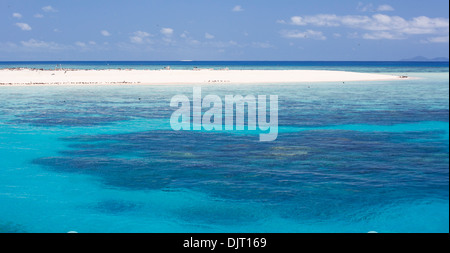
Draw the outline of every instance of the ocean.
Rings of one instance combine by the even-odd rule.
[[[189,70],[195,67],[219,69],[226,67],[230,69],[278,69],[321,70],[339,70],[370,73],[377,73],[382,72],[386,73],[423,72],[448,72],[449,66],[449,62],[419,62],[397,61],[378,61],[374,62],[370,61],[272,61],[40,61],[26,62],[20,61],[8,62],[0,61],[0,69],[5,68],[24,68],[47,69],[47,70],[64,68],[70,69],[144,69],[157,70],[169,66],[173,69]]]
[[[182,94],[192,99],[193,85],[157,86],[16,86],[0,87],[0,232],[137,232],[291,232],[306,233],[327,232],[346,233],[449,232],[449,62],[0,62],[0,68],[75,69],[158,69],[169,66],[173,69],[211,68],[248,69],[321,69],[405,75],[418,78],[405,80],[358,82],[333,82],[305,85],[239,84],[201,85],[202,95],[278,95],[278,138],[271,142],[259,142],[259,131],[173,131],[169,121],[175,109],[169,106],[171,97]]]

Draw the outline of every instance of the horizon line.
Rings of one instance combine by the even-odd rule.
[[[192,62],[449,62],[449,59],[445,60],[410,60],[407,59],[403,60],[0,60],[0,62],[183,62],[187,63]]]

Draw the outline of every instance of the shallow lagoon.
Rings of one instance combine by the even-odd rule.
[[[427,73],[409,72],[422,79],[390,82],[325,83],[309,85],[258,85],[202,86],[203,94],[279,95],[279,133],[276,142],[264,143],[258,141],[258,133],[250,131],[196,132],[192,131],[176,132],[170,129],[169,120],[174,109],[169,107],[171,97],[178,94],[192,96],[192,86],[163,87],[140,86],[46,87],[0,87],[0,232],[325,232],[449,232],[449,197],[448,72]]]

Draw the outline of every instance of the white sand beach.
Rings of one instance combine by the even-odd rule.
[[[188,84],[224,84],[279,83],[302,83],[325,82],[368,81],[408,79],[406,77],[369,73],[363,73],[340,71],[312,70],[216,70],[208,69],[186,70],[121,70],[117,69],[99,70],[49,70],[27,69],[0,69],[0,86],[21,85],[126,85],[134,84],[153,85]]]

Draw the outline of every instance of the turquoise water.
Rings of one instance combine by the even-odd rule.
[[[321,232],[449,232],[449,88],[448,69],[432,70],[399,65],[395,70],[421,79],[379,82],[322,83],[311,85],[254,85],[202,86],[202,95],[279,95],[279,135],[275,142],[260,142],[257,131],[189,131],[175,132],[170,128],[169,119],[174,109],[169,107],[171,97],[180,93],[192,98],[192,86],[185,85],[166,87],[162,86],[20,87],[0,87],[0,232]]]
[[[169,66],[173,69],[192,69],[195,67],[220,69],[224,68],[235,69],[291,69],[324,70],[342,70],[346,71],[378,73],[382,72],[406,74],[412,72],[449,72],[449,62],[376,62],[366,61],[362,62],[358,61],[284,61],[115,61],[111,62],[105,61],[59,61],[25,62],[0,62],[0,68],[23,68],[46,69],[58,69],[62,68],[67,69],[153,69],[151,70],[161,69]]]

